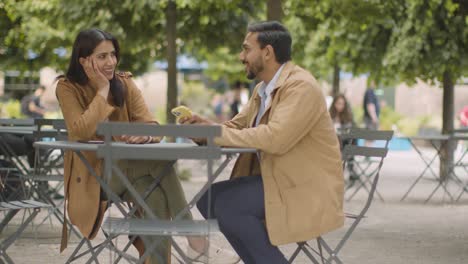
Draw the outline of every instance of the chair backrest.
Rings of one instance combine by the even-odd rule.
[[[34,119],[34,124],[38,128],[33,132],[33,136],[36,141],[39,141],[45,138],[53,138],[57,140],[67,140],[67,132],[65,123],[63,119]]]
[[[342,153],[343,170],[346,166],[346,163],[351,161],[351,158],[359,156],[370,158],[377,158],[378,168],[374,172],[371,188],[369,192],[368,198],[364,207],[360,214],[364,215],[370,206],[374,196],[379,178],[381,168],[388,151],[388,145],[393,135],[393,131],[379,131],[359,129],[350,129],[350,130],[340,135],[340,140],[345,140],[356,141],[360,139],[365,140],[380,141],[384,142],[383,146],[376,147],[374,146],[359,146],[355,144],[348,144],[344,146]]]
[[[455,129],[450,133],[451,138],[457,140],[461,140],[459,139],[466,140],[468,136],[468,127],[465,128]]]
[[[33,126],[34,124],[34,119],[18,119],[14,118],[10,119],[6,119],[0,118],[0,126]]]
[[[468,127],[463,127],[465,128],[454,129],[453,132],[454,133],[461,133],[468,134]]]
[[[139,123],[105,122],[98,125],[97,134],[103,135],[105,140],[104,144],[99,146],[97,153],[98,157],[110,156],[112,159],[159,160],[196,159],[217,159],[221,157],[221,148],[214,144],[214,138],[221,135],[221,126],[179,125],[160,125]],[[179,144],[175,145],[167,144],[159,144],[157,149],[153,147],[131,148],[126,144],[112,142],[112,137],[121,135],[136,136],[167,136],[176,137],[203,138],[207,138],[207,145],[203,146],[197,146],[193,144]]]

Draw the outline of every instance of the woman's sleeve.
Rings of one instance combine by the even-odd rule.
[[[124,82],[127,87],[128,105],[127,104],[130,120],[130,122],[153,123],[158,124],[158,123],[150,112],[146,103],[142,95],[140,90],[138,89],[136,85],[130,77],[126,77]],[[162,137],[152,137],[151,141],[147,143],[156,143],[161,141]]]
[[[115,109],[113,106],[109,105],[107,101],[102,96],[96,95],[88,106],[84,107],[80,102],[79,97],[81,96],[77,90],[77,87],[68,81],[62,79],[57,83],[56,95],[62,111],[68,132],[68,136],[70,140],[89,140],[96,137],[96,131],[98,123],[105,121]]]

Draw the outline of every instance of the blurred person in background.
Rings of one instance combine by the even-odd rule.
[[[239,113],[241,102],[241,91],[243,87],[243,86],[242,82],[238,81],[237,80],[232,88],[232,90],[230,104],[230,114],[229,119],[231,119]]]
[[[213,112],[217,121],[218,122],[222,122],[226,121],[226,115],[224,110],[225,106],[225,100],[224,95],[219,94],[215,94],[211,102],[211,105],[213,109]]]
[[[355,125],[352,111],[347,99],[343,94],[338,94],[333,100],[329,108],[329,112],[338,135],[345,130],[354,127]],[[347,163],[347,168],[349,172],[349,178],[351,185],[359,178],[358,174],[354,171],[354,159],[352,156]],[[348,144],[354,144],[358,143],[350,140],[340,140],[340,144],[341,150]]]
[[[375,93],[376,85],[375,81],[372,80],[368,86],[368,87],[364,95],[363,104],[364,116],[364,120],[365,128],[371,130],[378,130],[379,126],[380,105],[377,97]]]
[[[45,91],[45,87],[41,85],[31,94],[28,95],[22,98],[21,103],[21,113],[29,118],[43,118],[46,112],[45,108],[41,106],[41,98]]]
[[[461,128],[468,128],[468,105],[467,104],[461,111],[459,115],[460,125]]]
[[[330,105],[329,112],[334,124],[336,130],[350,128],[354,126],[354,120],[352,111],[350,106],[346,98],[343,94],[339,94],[334,98]]]

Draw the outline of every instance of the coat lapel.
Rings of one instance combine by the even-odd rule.
[[[293,68],[294,68],[294,64],[290,61],[288,62],[287,62],[279,76],[274,88],[271,93],[271,98],[270,102],[266,107],[263,115],[261,119],[260,124],[266,124],[268,119],[269,121],[270,115],[270,110],[275,101],[275,96],[278,90],[278,89],[282,88],[285,81],[290,74]],[[260,98],[257,93],[257,91],[258,87],[255,91],[256,106],[255,109],[256,112],[254,116],[253,120],[254,121],[250,123],[252,127],[254,123],[259,110],[260,100]],[[267,117],[268,116],[267,120],[263,120]]]
[[[248,122],[249,127],[254,127],[256,118],[257,117],[260,105],[260,100],[261,100],[257,92],[258,91],[258,87],[262,84],[258,84],[256,88],[254,90],[252,94],[254,95],[251,95],[255,97],[253,99],[254,103],[253,112],[251,116],[250,117],[249,124]]]

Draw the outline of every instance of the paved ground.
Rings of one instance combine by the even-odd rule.
[[[386,202],[375,200],[369,211],[368,216],[360,225],[340,254],[345,263],[370,264],[418,263],[425,264],[437,264],[441,263],[464,264],[468,263],[468,193],[464,195],[459,203],[451,203],[449,196],[439,189],[432,200],[424,205],[424,201],[438,182],[432,180],[429,173],[421,182],[404,202],[400,202],[401,197],[425,166],[414,151],[399,152],[390,152],[383,168],[379,190]],[[65,253],[59,254],[60,233],[62,229],[54,220],[52,225],[48,224],[42,225],[34,229],[29,228],[22,237],[8,251],[12,258],[18,263],[64,263],[77,244],[77,239],[73,237]],[[184,183],[184,188],[190,197],[201,185],[204,171],[200,168],[203,164],[196,162],[184,162],[180,167],[192,169],[193,173],[191,181]],[[364,193],[360,192],[352,201],[345,203],[346,211],[351,211],[359,207],[364,200]],[[342,235],[343,229],[324,236],[333,243]],[[215,243],[224,247],[229,247],[224,239],[219,234],[211,238]],[[293,244],[281,248],[288,256],[294,248]],[[451,184],[447,187],[451,193],[460,190],[458,186]],[[109,263],[110,254],[104,254],[102,263]],[[465,171],[459,171],[459,175],[466,181],[468,177]],[[308,263],[303,255],[295,263]],[[182,244],[186,244],[185,239],[177,238]],[[5,233],[11,232],[15,226],[11,226]],[[431,155],[432,151],[426,150],[424,154]],[[222,178],[228,178],[227,169]],[[121,240],[117,243],[121,245],[125,242]],[[75,263],[87,263],[83,260]],[[18,216],[16,222],[22,221]],[[98,239],[103,239],[101,234]]]

